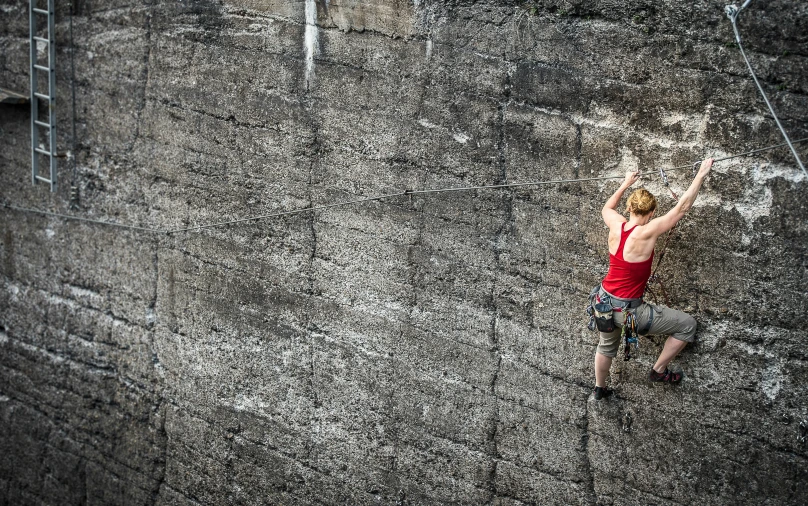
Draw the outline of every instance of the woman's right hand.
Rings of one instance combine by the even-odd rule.
[[[623,186],[627,188],[634,184],[635,182],[639,180],[640,176],[640,171],[627,171],[623,184]]]

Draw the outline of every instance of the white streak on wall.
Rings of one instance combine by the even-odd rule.
[[[746,186],[746,190],[740,200],[733,203],[734,207],[747,223],[747,225],[751,227],[754,221],[764,216],[770,216],[773,203],[773,196],[770,188],[766,186],[762,187],[762,192],[750,186]]]
[[[776,363],[770,363],[762,373],[761,386],[762,391],[770,400],[774,400],[782,388],[783,378],[782,370],[780,365]]]
[[[428,61],[431,57],[433,48],[433,44],[432,40],[427,40],[426,43],[426,58]]]
[[[317,53],[318,47],[318,30],[316,25],[317,17],[317,9],[315,0],[306,0],[305,7],[305,22],[306,22],[304,43],[305,53],[305,81],[306,89],[309,89],[311,83],[314,77],[314,58]]]
[[[756,221],[762,217],[770,216],[774,205],[773,194],[768,181],[775,178],[781,178],[789,182],[798,183],[805,179],[805,175],[794,166],[783,166],[765,163],[748,165],[737,163],[721,163],[716,165],[715,172],[725,173],[740,172],[744,182],[744,191],[742,195],[732,200],[724,200],[719,192],[712,191],[703,189],[693,207],[704,207],[719,206],[728,211],[735,209],[745,221],[750,231],[754,226]],[[749,244],[751,239],[742,237],[742,244]],[[726,156],[724,153],[715,156]]]
[[[471,137],[462,132],[455,132],[457,133],[453,133],[453,139],[458,142],[462,144],[465,144]]]
[[[234,410],[238,411],[257,412],[264,412],[267,408],[271,407],[268,403],[264,402],[259,398],[252,396],[247,396],[243,394],[238,394],[235,399],[233,405]]]
[[[624,146],[620,146],[620,158],[615,166],[613,170],[618,174],[625,175],[626,172],[640,170],[639,164],[640,160],[633,152],[632,150]]]

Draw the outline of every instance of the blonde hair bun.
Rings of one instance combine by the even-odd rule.
[[[632,213],[642,216],[647,215],[655,210],[657,205],[655,197],[648,191],[645,189],[641,188],[634,191],[630,196],[627,202],[627,210]]]

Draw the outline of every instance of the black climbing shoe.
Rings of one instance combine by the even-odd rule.
[[[597,400],[601,400],[601,399],[610,397],[613,393],[613,391],[605,387],[598,387],[596,386],[594,391],[595,399]]]
[[[653,382],[657,382],[668,383],[676,385],[680,382],[683,376],[681,373],[677,373],[673,372],[666,368],[663,373],[659,373],[652,369],[649,373],[649,381]]]

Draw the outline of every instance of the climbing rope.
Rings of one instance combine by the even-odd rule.
[[[656,264],[646,285],[645,291],[651,294],[656,304],[657,300],[656,294],[649,288],[653,282],[658,284],[665,301],[666,305],[670,306],[670,300],[662,280],[658,273],[659,268],[665,256],[669,243],[671,237],[678,225],[678,223],[669,230],[667,234],[659,255],[658,254]],[[678,202],[678,198],[674,199]]]
[[[77,216],[58,213],[36,209],[17,206],[4,202],[3,205],[5,208],[21,212],[61,218],[67,220],[85,222],[108,226],[154,233],[161,233],[161,230],[146,227],[142,227],[100,220],[85,218]]]
[[[667,250],[670,239],[678,223],[668,231],[659,255],[657,257],[657,261],[651,275],[646,283],[645,292],[649,292],[652,296],[656,304],[657,300],[656,294],[650,288],[651,283],[657,283],[664,297],[666,305],[670,306],[670,301],[666,290],[662,281],[661,277],[656,274]],[[661,167],[659,170],[661,182],[669,191],[675,201],[679,201],[678,195],[670,188],[669,181],[665,170]],[[700,162],[697,162],[693,165],[694,175]]]
[[[731,21],[738,46],[753,79],[758,89],[770,111],[780,131],[791,151],[799,166],[807,177],[808,173],[798,154],[790,141],[788,136],[757,78],[745,53],[737,26],[737,18],[741,11],[749,5],[752,0],[746,0],[740,8],[733,4],[725,6],[725,12]]]
[[[623,179],[624,175],[616,176],[603,176],[584,178],[551,180],[530,182],[488,185],[415,190],[407,190],[400,192],[325,205],[308,207],[295,210],[258,215],[239,219],[165,231],[166,234],[170,234],[205,229],[270,218],[315,211],[330,208],[370,201],[375,201],[407,195],[468,191],[486,189],[495,189],[572,183],[604,180]],[[785,142],[735,155],[714,159],[714,162],[723,161],[751,155],[785,146]],[[668,169],[666,172],[678,171],[693,168],[693,163]],[[654,171],[640,173],[640,176],[647,176],[656,175]],[[808,141],[807,137],[794,142],[798,143]],[[702,159],[694,163],[700,164]]]
[[[165,230],[124,224],[75,216],[19,206],[4,202],[3,207],[17,211],[61,218],[67,220],[77,221],[166,235],[225,226],[241,223],[310,212],[374,201],[379,201],[395,197],[421,194],[469,191],[476,190],[564,184],[579,182],[622,179],[624,175],[551,180],[516,183],[415,190],[408,189],[403,191],[375,196],[338,202],[334,203],[252,216],[226,221],[217,222],[189,227]],[[779,148],[787,145],[785,142],[733,155],[714,159],[715,162],[724,161],[747,156]],[[692,168],[693,164],[688,164],[668,169],[664,172],[678,171]],[[640,176],[653,176],[658,175],[656,171],[641,172]],[[808,137],[793,141],[793,145],[808,141]],[[695,164],[702,163],[698,160]]]

